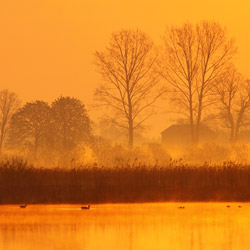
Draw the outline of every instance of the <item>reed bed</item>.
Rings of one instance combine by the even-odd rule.
[[[36,168],[20,159],[5,161],[0,163],[0,204],[10,204],[27,203],[31,204],[64,203],[87,203],[130,202],[196,201],[250,201],[250,166],[238,165],[232,162],[221,164],[223,165],[211,166],[205,164],[202,166],[190,166],[182,164],[169,164],[165,166],[158,166],[130,165],[113,168],[109,168],[93,166],[73,166],[69,169],[61,168]]]

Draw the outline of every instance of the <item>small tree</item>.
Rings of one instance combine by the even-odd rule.
[[[138,128],[153,114],[152,110],[152,106],[162,93],[156,92],[155,90],[159,82],[158,76],[155,72],[153,68],[156,62],[157,56],[154,52],[153,42],[151,40],[146,34],[139,30],[122,30],[112,34],[109,47],[108,46],[104,52],[95,52],[95,63],[99,71],[103,78],[104,82],[96,91],[96,95],[102,103],[110,107],[114,111],[115,121],[117,125],[128,130],[129,146],[132,147],[134,142],[134,130]]]
[[[238,140],[239,132],[241,128],[250,124],[249,118],[248,117],[250,113],[250,80],[246,80],[242,75],[237,72],[234,66],[230,65],[227,69],[226,73],[222,77],[216,87],[219,98],[219,108],[220,112],[219,116],[222,120],[225,126],[230,129],[230,142],[234,143]]]
[[[51,113],[50,107],[46,102],[40,101],[31,102],[27,103],[15,113],[12,117],[10,122],[10,126],[8,142],[9,146],[13,148],[28,148],[36,154],[37,150],[44,145],[45,145],[46,141],[49,137],[48,135],[50,127]]]
[[[18,108],[20,104],[20,102],[17,96],[14,92],[10,92],[9,90],[5,89],[1,91],[0,92],[0,153],[2,152],[3,146],[5,141],[9,126],[9,123],[11,118],[14,113]]]
[[[75,98],[65,97],[60,97],[52,103],[51,107],[52,115],[52,123],[54,136],[55,146],[60,150],[66,151],[70,151],[74,149],[78,145],[83,142],[86,143],[91,140],[91,129],[90,120],[84,105],[81,101]]]

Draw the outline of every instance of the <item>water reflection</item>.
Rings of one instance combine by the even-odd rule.
[[[179,204],[173,203],[162,203],[158,204],[141,204],[97,205],[89,210],[81,210],[80,206],[74,205],[29,206],[25,209],[21,209],[17,206],[0,206],[0,249],[9,250],[41,250],[39,249],[67,250],[71,249],[78,250],[98,250],[102,249],[115,250],[141,250],[150,250],[167,249],[171,250],[212,249],[240,250],[245,249],[249,246],[250,204],[243,204],[243,208],[238,208],[238,204],[232,204],[228,209],[224,203],[185,203],[185,209],[178,209]]]

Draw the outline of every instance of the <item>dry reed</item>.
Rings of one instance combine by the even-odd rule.
[[[0,163],[0,204],[36,203],[96,203],[119,202],[142,202],[175,201],[250,201],[250,166],[244,165],[240,165],[230,162],[215,166],[190,166],[179,163],[178,164],[172,163],[162,167],[156,165],[151,167],[138,164],[137,166],[125,166],[113,168],[109,168],[93,166],[75,166],[69,169],[57,168],[52,169],[44,168],[36,168],[21,159],[16,158],[11,160],[4,161]]]

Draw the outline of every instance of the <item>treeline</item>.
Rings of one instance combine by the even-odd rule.
[[[187,23],[177,26],[168,27],[165,32],[161,46],[155,45],[150,37],[145,33],[139,30],[123,30],[115,32],[111,35],[109,46],[103,51],[96,51],[94,63],[103,80],[101,85],[96,89],[95,96],[103,104],[106,119],[110,119],[115,126],[125,131],[129,147],[133,148],[135,131],[143,128],[147,119],[157,112],[156,102],[161,99],[161,104],[165,105],[163,100],[179,114],[177,120],[190,126],[189,134],[192,146],[197,146],[199,142],[201,124],[216,124],[229,130],[228,140],[233,144],[237,141],[241,128],[249,126],[250,110],[250,81],[239,73],[233,63],[237,50],[234,40],[229,37],[226,29],[216,22],[203,21],[197,24]],[[0,94],[0,152],[4,148],[31,154],[34,159],[40,154],[52,158],[64,157],[73,160],[72,152],[83,145],[90,145],[93,151],[97,152],[97,157],[103,154],[97,150],[101,147],[110,147],[103,141],[94,136],[89,116],[82,101],[72,97],[60,97],[50,104],[43,101],[28,102],[21,106],[16,94],[4,89]]]
[[[9,135],[7,143],[13,148],[17,147],[21,148],[23,147],[28,147],[36,153],[38,149],[45,145],[52,148],[56,148],[61,151],[66,152],[74,149],[80,143],[89,141],[91,138],[91,131],[90,120],[84,105],[81,101],[75,98],[65,97],[60,97],[50,105],[43,101],[37,101],[25,104],[25,105],[12,115],[9,126]]]
[[[134,131],[141,127],[148,118],[156,112],[155,104],[161,97],[165,97],[171,105],[172,110],[178,114],[178,119],[189,125],[191,142],[195,147],[199,142],[200,132],[202,124],[217,123],[231,132],[228,138],[231,143],[235,143],[238,139],[241,128],[249,125],[250,111],[250,81],[237,71],[233,63],[237,50],[234,39],[229,37],[226,28],[216,22],[205,21],[195,24],[187,22],[182,25],[174,25],[166,29],[160,45],[155,45],[150,37],[145,33],[139,30],[123,30],[115,32],[111,35],[109,46],[103,51],[96,51],[95,56],[95,63],[98,71],[103,78],[103,82],[96,92],[96,96],[100,98],[101,102],[110,107],[115,115],[117,124],[127,129],[129,147],[132,147],[134,142]]]
[[[25,203],[29,204],[64,203],[84,203],[132,202],[177,201],[250,201],[250,171],[249,166],[242,166],[231,163],[210,167],[206,165],[198,167],[179,164],[171,164],[163,167],[155,166],[150,168],[143,165],[126,166],[114,168],[103,168],[78,166],[69,170],[64,168],[49,169],[43,168],[37,169],[23,161],[16,160],[8,162],[1,162],[0,167],[0,204],[12,204]]]
[[[79,144],[87,144],[91,142],[93,136],[92,135],[91,122],[84,105],[79,99],[68,97],[60,97],[54,101],[53,101],[51,105],[43,101],[26,102],[21,108],[17,96],[13,93],[6,90],[0,91],[0,97],[5,97],[0,99],[2,117],[1,126],[1,151],[4,145],[6,149],[15,150],[20,153],[27,152],[35,158],[41,153],[50,155],[54,152],[66,156],[76,148]]]

